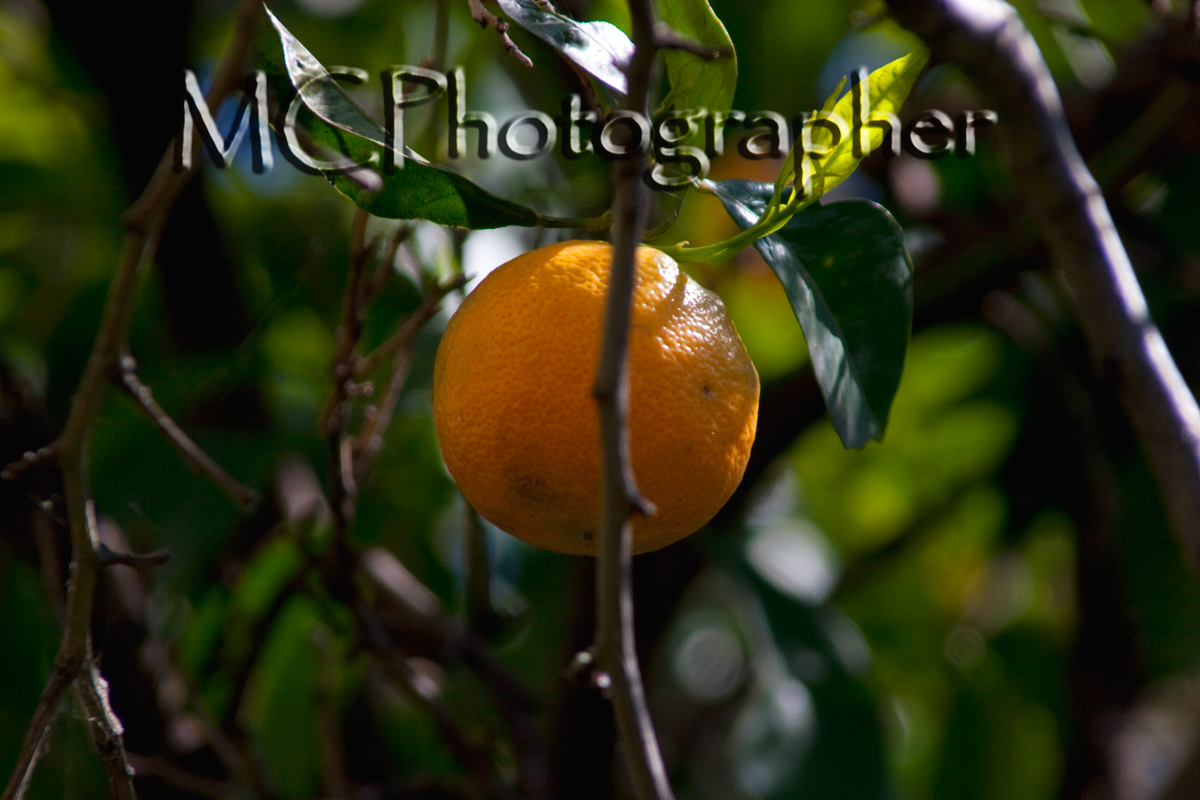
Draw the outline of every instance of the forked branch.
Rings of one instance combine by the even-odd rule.
[[[126,229],[117,267],[108,291],[98,332],[56,450],[61,469],[72,551],[72,560],[63,635],[52,673],[40,698],[1,800],[16,800],[23,796],[44,745],[46,735],[66,689],[78,680],[93,740],[100,747],[113,795],[118,798],[134,797],[122,741],[120,725],[107,706],[107,689],[93,662],[90,628],[97,574],[101,566],[98,532],[87,477],[87,443],[97,414],[113,376],[118,373],[120,353],[127,337],[139,275],[152,258],[170,209],[192,174],[173,171],[173,148],[168,148],[140,198],[122,218]],[[217,71],[206,101],[212,109],[241,84],[262,7],[258,0],[244,0],[237,15],[234,38]]]

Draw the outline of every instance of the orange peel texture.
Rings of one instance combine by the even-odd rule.
[[[564,553],[596,555],[601,469],[598,414],[593,394],[612,247],[603,242],[571,241],[531,251],[495,269],[468,295],[446,327],[435,362],[432,413],[445,464],[467,500],[494,525],[532,545]],[[630,381],[629,429],[633,470],[640,491],[658,509],[654,515],[634,519],[634,553],[656,550],[697,531],[726,503],[742,478],[755,435],[760,379],[720,299],[685,275],[671,258],[649,247],[638,248],[629,345]]]

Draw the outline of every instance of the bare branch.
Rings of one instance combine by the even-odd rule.
[[[641,175],[646,163],[644,151],[636,158],[617,162],[613,169],[613,248],[600,357],[594,389],[600,418],[603,465],[602,508],[600,518],[600,549],[597,564],[597,629],[593,652],[599,667],[610,677],[617,729],[627,765],[639,800],[674,800],[646,703],[635,647],[631,577],[633,514],[654,512],[652,507],[638,492],[631,467],[628,424],[628,338],[635,277],[635,253],[644,227],[645,203]],[[649,0],[630,0],[635,52],[626,68],[629,108],[645,116],[656,50],[654,17]]]
[[[218,799],[238,797],[239,788],[232,783],[211,778],[186,771],[160,756],[148,757],[128,752],[127,757],[130,764],[139,776],[154,776],[170,786],[192,794]]]
[[[504,621],[491,602],[491,566],[487,532],[474,508],[464,501],[463,561],[465,574],[465,600],[468,624],[471,630],[482,636],[489,636],[499,631]]]
[[[154,565],[162,565],[168,563],[170,556],[170,550],[162,549],[143,554],[126,553],[114,551],[102,542],[98,547],[99,561],[99,566],[104,567],[116,565],[123,565],[135,568],[142,568]]]
[[[383,433],[389,425],[401,392],[408,376],[412,361],[412,344],[404,346],[397,352],[393,360],[392,373],[382,399],[377,407],[373,406],[365,410],[362,428],[356,438],[357,444],[361,451],[355,461],[353,474],[360,483],[366,478],[371,466],[384,444]]]
[[[7,480],[14,480],[27,470],[44,463],[50,462],[57,458],[58,446],[57,442],[53,442],[35,451],[28,451],[24,453],[21,459],[6,466],[0,472],[0,479]]]
[[[234,479],[201,448],[182,429],[155,400],[151,389],[140,380],[136,373],[136,362],[128,353],[120,356],[120,382],[122,387],[149,416],[171,443],[197,472],[213,481],[227,496],[244,509],[249,509],[258,503],[259,496],[257,492]]]
[[[890,0],[897,20],[924,39],[941,59],[959,64],[978,87],[986,90],[1002,118],[1012,122],[998,127],[1017,186],[1025,191],[1031,212],[1040,224],[1056,265],[1062,269],[1076,299],[1080,324],[1088,340],[1099,372],[1114,386],[1161,485],[1170,521],[1194,568],[1200,569],[1200,409],[1183,379],[1154,321],[1098,186],[1079,155],[1064,116],[1061,101],[1051,75],[1033,39],[1012,6],[994,0]]]
[[[511,56],[525,67],[532,68],[533,63],[508,36],[509,24],[489,12],[482,4],[481,0],[467,0],[470,8],[472,19],[485,29],[490,26],[494,28],[500,36],[503,47]]]
[[[133,298],[142,269],[150,262],[170,208],[193,173],[174,171],[173,147],[168,147],[143,193],[124,216],[125,233],[116,271],[110,284],[95,342],[72,403],[58,446],[72,550],[72,560],[63,636],[52,673],[31,721],[8,783],[0,800],[15,800],[23,795],[43,747],[44,738],[64,690],[82,673],[92,654],[90,627],[99,559],[99,539],[87,479],[87,441],[112,376],[117,374],[120,350],[126,338],[133,309]],[[240,85],[262,10],[261,1],[244,0],[237,14],[233,41],[219,66],[206,100],[211,109]],[[102,717],[92,714],[89,718],[97,741],[109,741],[111,732]],[[111,788],[117,797],[133,797],[132,790],[110,770]],[[96,684],[89,672],[82,690],[87,703]],[[122,750],[119,737],[115,740],[117,749]]]
[[[85,667],[75,684],[78,698],[88,720],[93,743],[108,777],[114,800],[135,800],[136,796],[132,783],[133,771],[128,763],[123,743],[123,727],[112,710],[109,700],[107,681],[102,677],[93,657],[88,657]]]
[[[360,601],[356,610],[372,652],[395,687],[410,701],[433,719],[446,746],[470,773],[474,781],[480,788],[491,787],[493,794],[508,798],[514,794],[499,782],[498,776],[493,776],[492,756],[489,750],[469,741],[461,727],[438,697],[423,688],[421,680],[402,652],[392,643],[374,612]]]
[[[449,658],[461,661],[476,673],[495,698],[511,735],[518,762],[521,787],[529,800],[541,800],[547,797],[545,743],[535,718],[536,706],[523,686],[500,665],[482,643],[446,614],[437,597],[403,566],[390,551],[375,546],[365,552],[359,562],[359,569],[377,591],[377,598],[390,613],[399,617],[405,630],[420,638],[427,639]]]
[[[374,351],[360,359],[355,366],[354,374],[361,377],[366,375],[392,356],[403,347],[409,344],[420,330],[436,313],[443,298],[451,292],[465,285],[468,279],[465,275],[458,274],[434,287],[428,291],[420,307],[410,315],[390,337]]]

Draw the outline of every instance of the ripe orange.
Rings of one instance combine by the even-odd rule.
[[[596,554],[601,462],[598,414],[592,394],[612,247],[603,242],[571,241],[531,251],[495,269],[470,293],[449,322],[437,353],[433,387],[433,418],[445,463],[466,499],[491,523],[533,545],[563,553]],[[630,332],[630,434],[633,469],[639,489],[658,508],[655,515],[634,520],[634,552],[654,551],[696,531],[721,508],[741,480],[754,437],[759,395],[759,377],[720,299],[681,272],[671,257],[643,246],[637,252],[637,277]]]

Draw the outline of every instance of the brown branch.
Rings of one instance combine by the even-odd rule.
[[[400,349],[393,360],[392,373],[382,399],[377,407],[367,407],[363,425],[356,439],[361,451],[354,463],[354,477],[360,483],[365,480],[371,466],[384,445],[383,432],[387,429],[411,367],[412,359],[412,346],[408,345]]]
[[[337,534],[341,540],[347,536],[347,521],[354,516],[358,493],[353,474],[351,453],[352,443],[345,433],[355,387],[352,381],[357,360],[356,350],[363,328],[362,282],[366,264],[373,248],[366,244],[365,233],[370,216],[364,209],[356,208],[352,224],[350,260],[342,307],[342,317],[337,332],[337,346],[332,365],[334,384],[319,426],[327,438],[329,457],[329,490]]]
[[[401,647],[388,634],[374,609],[365,600],[363,582],[354,579],[361,571],[411,623],[419,641],[433,638],[441,653],[464,661],[492,689],[511,732],[525,795],[536,800],[545,797],[540,741],[529,710],[531,704],[522,688],[506,676],[482,646],[446,616],[437,599],[388,552],[373,548],[360,559],[353,551],[348,528],[355,514],[358,484],[378,453],[410,366],[413,338],[436,312],[444,295],[461,287],[467,279],[461,273],[429,290],[420,307],[403,322],[395,333],[370,355],[360,359],[356,352],[362,333],[365,308],[391,270],[398,249],[411,230],[405,227],[398,229],[385,247],[382,261],[371,278],[364,278],[366,264],[375,248],[365,243],[366,212],[357,212],[351,234],[351,257],[333,366],[335,384],[323,416],[322,429],[327,437],[330,471],[329,490],[336,534],[330,553],[316,562],[332,595],[354,609],[365,641],[395,685],[434,720],[451,751],[482,788],[490,788],[493,795],[508,796],[514,794],[494,772],[491,751],[470,741],[440,701],[421,692],[419,682]],[[351,401],[357,392],[352,378],[365,374],[390,357],[393,369],[380,408],[366,414],[358,437],[348,431]]]
[[[405,656],[387,635],[377,616],[365,603],[359,602],[356,608],[356,615],[366,634],[366,640],[374,656],[394,686],[413,704],[424,711],[437,725],[441,738],[453,755],[470,773],[475,784],[481,789],[490,787],[493,795],[508,797],[514,793],[499,782],[498,776],[493,776],[493,760],[489,750],[470,741],[463,732],[461,727],[438,697],[423,689],[419,677]]]
[[[1200,569],[1200,409],[1178,370],[1153,319],[1101,193],[1079,155],[1064,117],[1062,104],[1046,64],[1015,10],[996,0],[890,0],[897,20],[926,41],[939,58],[959,64],[978,87],[985,87],[1001,118],[1011,122],[998,128],[1017,185],[1024,189],[1030,210],[1040,224],[1055,263],[1063,270],[1076,299],[1079,318],[1099,371],[1112,384],[1129,417],[1161,485],[1169,519],[1194,568]]]
[[[599,556],[597,562],[597,627],[593,649],[597,665],[609,676],[619,738],[638,800],[674,800],[646,703],[635,645],[632,592],[632,515],[653,512],[652,506],[639,494],[632,471],[628,425],[628,340],[635,275],[635,253],[644,226],[645,202],[641,177],[646,161],[644,150],[635,158],[617,162],[613,170],[613,249],[605,311],[600,361],[593,391],[599,409],[602,449],[602,497]],[[635,52],[625,70],[628,82],[627,107],[645,116],[656,50],[654,16],[649,0],[630,0]]]
[[[482,4],[481,0],[468,0],[472,19],[483,28],[493,27],[500,36],[503,47],[513,58],[527,68],[533,68],[533,63],[508,36],[509,24],[489,12]]]
[[[495,698],[510,733],[519,766],[520,783],[526,797],[532,800],[547,798],[545,743],[535,718],[535,704],[523,686],[498,664],[485,645],[446,614],[437,597],[403,566],[390,551],[375,546],[365,552],[359,562],[358,568],[377,593],[377,603],[399,619],[400,627],[409,637],[429,642],[443,658],[460,661],[473,670]]]
[[[127,753],[128,761],[140,777],[152,776],[158,778],[171,787],[182,790],[188,793],[218,799],[239,797],[239,788],[231,783],[196,774],[182,769],[161,756],[146,757],[132,753]]]
[[[170,558],[170,552],[166,549],[162,549],[143,554],[126,553],[114,551],[102,542],[98,547],[99,567],[106,567],[116,565],[123,565],[136,568],[167,564]]]
[[[135,800],[136,796],[132,783],[133,772],[127,760],[123,742],[123,728],[110,706],[107,681],[101,676],[94,657],[89,656],[82,672],[75,682],[77,697],[88,721],[93,744],[109,779],[109,783],[115,800]]]
[[[53,442],[35,451],[28,451],[23,454],[22,458],[4,467],[0,472],[0,480],[14,480],[27,470],[41,464],[53,461],[57,458],[58,448],[57,442]]]
[[[389,338],[375,350],[360,359],[355,366],[354,375],[363,377],[391,357],[399,350],[409,344],[420,330],[436,313],[443,298],[449,293],[462,287],[469,280],[465,275],[457,274],[429,290],[419,308],[411,314]]]
[[[72,549],[72,560],[64,631],[53,671],[33,716],[7,786],[0,800],[15,800],[23,796],[41,752],[49,724],[66,688],[86,669],[84,693],[95,687],[88,665],[92,656],[90,627],[99,560],[97,546],[99,542],[87,479],[87,441],[112,376],[117,374],[120,350],[127,336],[139,276],[152,257],[170,209],[192,174],[174,171],[173,148],[168,148],[144,191],[123,218],[126,231],[120,251],[118,265],[107,294],[98,332],[58,444]],[[238,10],[233,41],[218,68],[206,100],[213,110],[227,94],[240,86],[263,5],[255,0],[245,0]],[[106,715],[88,715],[96,738],[107,740],[111,737]],[[127,797],[125,782],[110,770],[110,786],[116,797]]]
[[[155,400],[151,389],[142,382],[136,373],[137,362],[130,355],[123,353],[120,357],[120,384],[129,396],[135,400],[195,471],[213,481],[224,493],[246,511],[257,504],[259,497],[257,492],[234,479],[201,448],[196,444]]]

